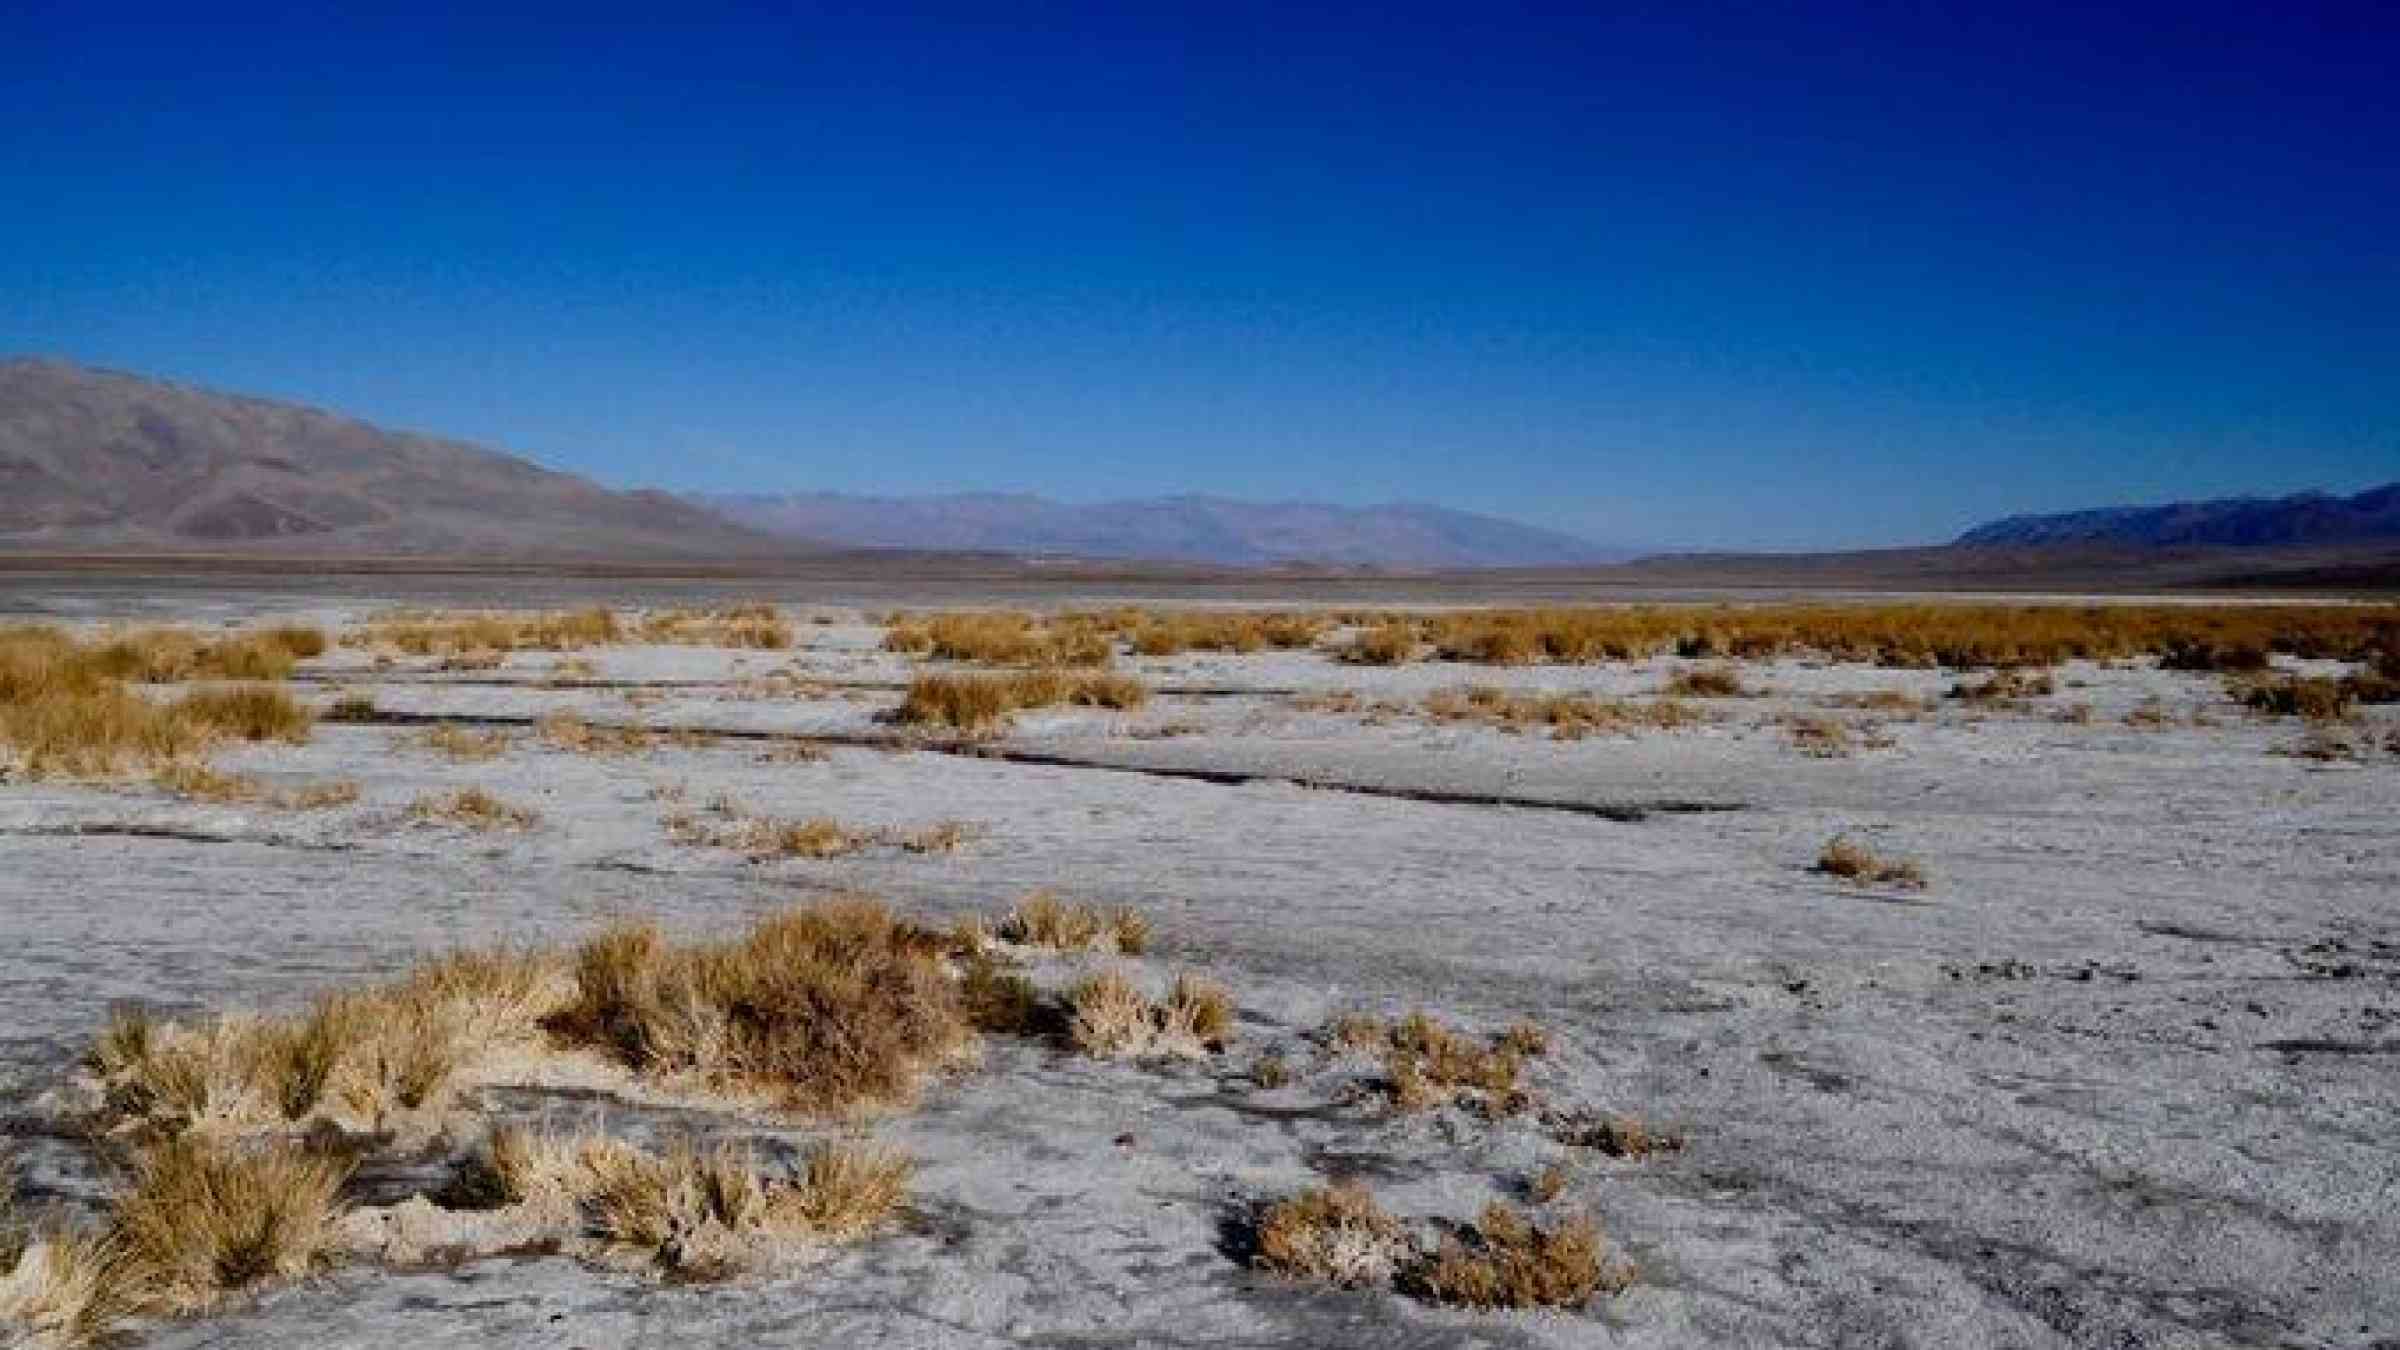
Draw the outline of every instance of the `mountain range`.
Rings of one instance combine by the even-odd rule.
[[[1631,553],[1491,516],[1410,503],[1359,507],[1190,495],[1075,505],[1017,493],[868,498],[823,492],[681,497],[654,490],[622,491],[466,442],[378,428],[335,413],[44,359],[0,360],[0,554],[349,558],[780,566],[811,558],[832,567],[857,550],[910,550],[923,565],[1021,568],[1073,557],[1098,565],[1241,567],[1278,563],[1418,571],[1500,569],[1576,584],[1808,584],[1812,577],[1916,586],[1967,584],[2039,585],[2045,575],[2074,577],[2079,585],[2390,586],[2400,573],[2400,482],[2345,497],[2313,493],[2014,516],[1972,528],[1949,544],[1835,555],[1665,555],[1618,567]]]
[[[692,499],[754,529],[836,545],[1248,565],[1294,562],[1420,568],[1571,565],[1623,560],[1634,554],[1495,517],[1418,504],[1349,507],[1303,502],[1260,503],[1195,494],[1075,505],[1026,494],[969,493],[912,497],[876,497],[816,492],[773,495],[709,495]]]
[[[2217,546],[2247,548],[2400,539],[2400,481],[2345,497],[2315,491],[2277,498],[2239,497],[2160,505],[2089,509],[2062,513],[2012,516],[1972,528],[1953,541],[1964,547],[2027,546],[2100,543],[2155,547]]]
[[[0,360],[0,545],[49,551],[178,551],[479,556],[696,557],[791,552],[791,545],[732,526],[715,514],[663,492],[614,492],[587,480],[467,443],[391,431],[313,408],[223,394],[55,361]]]

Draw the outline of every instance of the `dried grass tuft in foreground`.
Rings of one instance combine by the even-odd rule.
[[[219,804],[256,804],[276,809],[308,811],[353,804],[360,798],[360,786],[352,780],[330,780],[286,790],[272,789],[251,776],[220,773],[202,762],[176,761],[160,769],[153,777],[155,785],[184,799]]]
[[[1136,910],[1123,907],[1108,909],[1062,902],[1049,890],[1039,890],[1018,901],[995,925],[992,933],[1003,942],[1065,951],[1107,951],[1125,955],[1141,955],[1148,946],[1150,922]]]
[[[269,1280],[295,1278],[316,1267],[328,1247],[337,1194],[349,1170],[346,1163],[287,1144],[253,1147],[177,1138],[137,1155],[131,1189],[114,1200],[110,1236],[122,1249],[143,1306],[174,1313],[203,1311],[227,1296]]]
[[[1371,1287],[1389,1281],[1416,1252],[1403,1225],[1382,1209],[1368,1189],[1354,1180],[1316,1188],[1266,1207],[1256,1219],[1257,1264],[1291,1278],[1319,1281],[1347,1288]]]
[[[1124,972],[1110,969],[1082,980],[1067,991],[1068,1036],[1075,1047],[1096,1058],[1130,1058],[1156,1054],[1197,1057],[1222,1051],[1233,1030],[1233,1003],[1225,987],[1189,974],[1179,976],[1165,1003],[1153,1003]]]
[[[1609,1261],[1596,1223],[1581,1215],[1544,1228],[1510,1206],[1494,1201],[1471,1228],[1445,1238],[1438,1256],[1409,1274],[1405,1285],[1429,1301],[1483,1309],[1581,1306],[1599,1291],[1618,1292],[1632,1284],[1636,1272],[1628,1262]]]
[[[775,915],[732,942],[685,947],[671,945],[654,925],[619,925],[584,944],[575,957],[577,996],[547,1021],[554,1033],[604,1049],[638,1072],[773,1098],[790,1109],[829,1113],[908,1100],[926,1073],[964,1050],[970,1035],[959,989],[941,965],[942,936],[898,921],[881,904],[861,900],[830,903]]]
[[[1927,877],[1921,865],[1913,860],[1883,858],[1846,835],[1837,835],[1824,846],[1814,867],[1815,871],[1860,884],[1881,884],[1921,890],[1927,885]]]
[[[479,787],[468,787],[444,793],[421,795],[410,804],[406,812],[408,819],[426,823],[450,823],[483,832],[531,829],[540,823],[539,813],[531,809],[514,805]]]
[[[143,1311],[141,1289],[122,1242],[108,1232],[76,1230],[56,1224],[27,1228],[0,1246],[0,1341],[32,1347],[78,1347],[109,1339],[121,1322]]]
[[[507,1125],[494,1132],[443,1192],[448,1202],[467,1208],[518,1212],[562,1247],[574,1248],[588,1237],[598,1257],[634,1257],[650,1269],[682,1279],[716,1278],[772,1262],[781,1247],[854,1239],[884,1223],[904,1202],[911,1165],[904,1153],[866,1143],[819,1143],[789,1172],[762,1168],[748,1145],[727,1141],[705,1149],[679,1138],[656,1154],[600,1133],[561,1137]]]

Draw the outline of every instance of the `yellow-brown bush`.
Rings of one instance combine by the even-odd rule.
[[[1003,726],[1016,711],[1065,704],[1121,709],[1136,709],[1148,700],[1149,688],[1133,676],[1041,670],[1005,675],[959,675],[925,674],[914,677],[893,719],[903,724],[949,727],[967,731],[989,731]]]

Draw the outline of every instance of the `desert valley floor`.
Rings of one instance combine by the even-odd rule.
[[[441,1118],[389,1145],[349,1140],[341,1217],[310,1267],[177,1317],[137,1311],[114,1333],[145,1347],[1096,1346],[2400,1346],[2400,706],[2367,702],[2317,726],[2236,704],[2224,676],[2137,659],[2069,660],[2021,684],[1958,668],[1896,668],[1805,653],[1502,664],[1343,661],[1341,623],[1292,648],[1143,655],[1116,641],[1109,670],[1148,686],[1139,706],[1033,706],[972,737],[893,723],[913,678],[991,669],[888,648],[889,608],[924,616],[944,597],[862,605],[771,593],[788,647],[643,640],[643,603],[622,601],[629,638],[556,650],[412,652],[370,639],[398,595],[313,603],[281,593],[140,609],[117,594],[12,581],[0,623],[189,625],[211,636],[297,623],[333,639],[285,680],[320,717],[301,740],[220,745],[202,777],[0,777],[0,1117],[21,1213],[92,1226],[128,1183],[87,1054],[119,1008],[194,1028],[221,1014],[288,1016],[456,949],[572,950],[619,919],[656,919],[670,941],[725,941],[786,908],[866,893],[931,931],[972,933],[1046,1005],[1113,970],[1157,1000],[1187,971],[1231,992],[1231,1030],[1096,1055],[1056,1028],[982,1032],[898,1103],[828,1116],[641,1078],[596,1053],[465,1078]],[[742,1140],[770,1173],[826,1140],[875,1143],[913,1159],[904,1198],[883,1222],[709,1277],[451,1213],[438,1202],[463,1156],[501,1122],[638,1142]],[[1555,1307],[1475,1309],[1407,1273],[1497,1200],[1549,1230],[1588,1214],[1603,1241],[1601,1287]],[[1279,1269],[1259,1251],[1266,1206],[1338,1180],[1361,1183],[1404,1234],[1348,1288]],[[1421,1009],[1478,1048],[1529,1024],[1502,1077],[1415,1100],[1394,1080],[1400,1018]],[[1012,941],[1004,915],[1034,893],[1148,919],[1138,951]],[[1834,840],[1917,867],[1876,881],[1820,870]],[[2354,663],[2277,655],[2273,676],[2342,678]],[[1554,721],[1543,695],[1584,697],[1599,712]]]

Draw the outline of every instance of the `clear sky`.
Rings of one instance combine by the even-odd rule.
[[[1922,541],[2009,511],[2319,486],[2345,491],[2400,477],[2400,10],[2390,5],[1800,5],[1110,6],[607,6],[452,20],[431,7],[14,1],[0,6],[0,352],[48,354],[335,409],[493,444],[615,483],[704,489],[1031,490],[1076,501],[1191,490],[1251,497],[1441,501],[1639,545],[1806,547]]]

